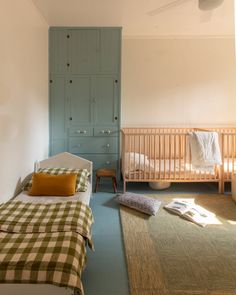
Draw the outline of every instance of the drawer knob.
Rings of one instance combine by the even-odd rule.
[[[110,161],[106,161],[106,164],[109,165],[110,163]]]
[[[108,148],[110,147],[110,144],[106,144],[105,147]]]
[[[76,133],[82,134],[86,134],[88,132],[85,130],[77,130]]]
[[[107,129],[109,130],[101,130],[100,133],[105,134],[110,134],[111,132],[111,130]]]

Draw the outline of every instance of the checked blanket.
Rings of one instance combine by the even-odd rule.
[[[19,201],[10,201],[0,206],[0,283],[48,283],[63,287],[67,287],[78,290],[79,294],[83,294],[83,289],[81,281],[81,274],[86,262],[86,247],[85,240],[87,240],[90,247],[93,248],[91,233],[91,226],[93,222],[93,218],[91,210],[88,206],[78,201],[70,201],[61,203],[49,204],[38,204],[26,203]]]

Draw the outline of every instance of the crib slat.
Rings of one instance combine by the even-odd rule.
[[[159,179],[161,179],[161,151],[162,153],[161,148],[161,135],[159,135]]]
[[[174,179],[176,179],[176,133],[174,136]]]
[[[146,179],[146,157],[144,157],[144,179]],[[146,155],[146,135],[144,135],[144,155]]]
[[[129,150],[128,148],[129,154],[129,158],[128,173],[128,177],[130,180],[131,172],[131,140],[129,135],[128,139],[129,145]]]
[[[164,134],[163,139],[163,150],[164,148],[163,152],[164,160],[163,158],[164,164],[164,179],[166,179],[166,137]]]
[[[148,136],[149,140],[149,152],[148,156],[149,162],[149,172],[148,179],[151,179],[151,168],[150,163],[151,165],[151,159],[150,161],[151,157],[151,135]]]
[[[184,138],[184,180],[186,180],[186,166],[187,162],[186,164],[187,154],[187,136],[185,133]]]
[[[156,142],[157,138],[156,133],[154,136],[154,181],[156,178],[156,152],[157,140]]]
[[[182,142],[181,144],[182,137],[183,136],[179,135],[179,179],[181,179],[181,163],[182,149],[182,144],[181,146]]]
[[[235,153],[235,142],[236,136],[234,135],[233,134],[232,145],[232,172],[234,175],[235,171],[234,167]]]
[[[170,134],[169,137],[169,179],[171,179],[171,168],[172,154],[171,156],[172,148],[171,150],[172,144],[172,138]]]
[[[227,133],[227,179],[229,179],[229,136]]]

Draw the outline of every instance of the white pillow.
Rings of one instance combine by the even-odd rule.
[[[149,161],[148,157],[144,154],[140,153],[131,152],[129,153],[125,153],[125,167],[126,167],[125,171],[127,174],[130,170],[130,172],[135,171],[141,170],[144,171],[146,166],[146,170],[148,169],[149,165]],[[128,168],[129,166],[129,170]]]

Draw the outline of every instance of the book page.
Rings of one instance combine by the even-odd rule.
[[[184,217],[202,226],[204,226],[210,223],[211,223],[212,218],[216,215],[209,211],[197,205],[194,205],[196,206],[189,209],[189,210],[184,213],[183,217]]]
[[[172,202],[166,205],[165,208],[172,211],[182,215],[186,213],[185,212],[189,211],[192,206],[192,204],[185,201],[172,201]]]

